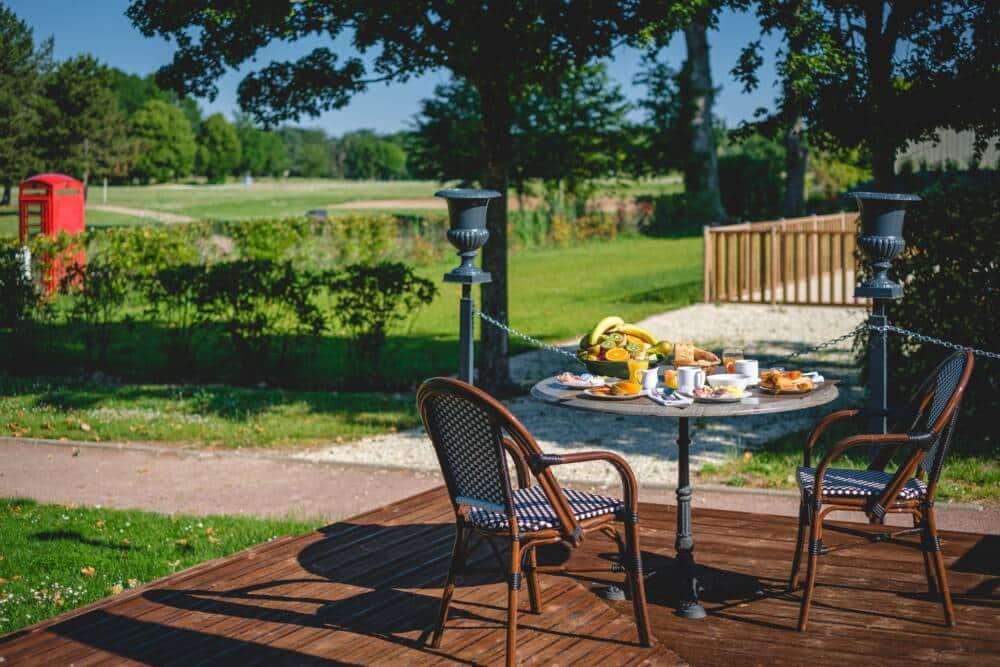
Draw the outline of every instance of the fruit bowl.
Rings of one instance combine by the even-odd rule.
[[[629,375],[628,370],[628,361],[587,360],[583,362],[591,373],[597,375],[628,379]],[[649,362],[648,367],[653,368],[657,367],[660,361]]]

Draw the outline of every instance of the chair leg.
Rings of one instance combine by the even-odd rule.
[[[807,574],[798,623],[798,631],[805,631],[808,623],[808,617],[811,605],[818,565],[818,558],[822,551],[822,522],[820,511],[816,509],[810,509],[810,528],[809,555],[807,569]]]
[[[799,573],[801,562],[802,551],[804,543],[806,526],[808,525],[808,509],[804,502],[800,502],[799,520],[795,548],[789,580],[789,590],[794,592],[798,587],[799,577]]]
[[[521,547],[518,539],[511,540],[508,587],[508,607],[507,630],[506,663],[507,667],[513,667],[517,661],[516,653],[517,633],[518,601],[518,593],[521,582]]]
[[[641,551],[638,526],[635,522],[626,521],[626,534],[628,554],[628,561],[625,565],[630,588],[637,628],[639,643],[645,647],[651,646],[653,639],[649,623],[641,557]]]
[[[439,619],[431,640],[431,646],[436,648],[440,646],[444,627],[447,617],[455,585],[456,578],[459,571],[464,565],[466,550],[471,531],[466,531],[460,523],[456,527],[456,534],[451,563],[447,577],[440,606]]]
[[[528,558],[528,568],[526,574],[528,585],[530,608],[532,613],[539,614],[542,610],[542,603],[541,592],[537,570],[537,556],[535,547],[530,547]]]
[[[941,594],[946,624],[950,627],[955,626],[954,612],[947,579],[946,569],[940,547],[940,542],[937,532],[936,521],[933,506],[926,509],[926,519],[928,539],[927,543],[933,550],[932,555],[935,568],[938,586]]]
[[[925,574],[928,584],[928,590],[930,595],[934,595],[938,592],[938,588],[934,572],[934,565],[930,550],[928,548],[928,540],[929,534],[925,519],[918,519],[917,515],[913,515],[913,522],[914,528],[920,528],[923,532],[921,536],[922,540],[922,552]]]

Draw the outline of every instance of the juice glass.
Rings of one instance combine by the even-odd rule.
[[[744,359],[744,351],[740,348],[726,348],[723,350],[722,357],[723,365],[727,373],[735,373],[735,361]]]
[[[635,382],[641,385],[642,379],[642,372],[648,369],[648,360],[629,359],[627,362],[629,381]]]

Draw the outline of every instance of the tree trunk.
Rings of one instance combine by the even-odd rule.
[[[892,81],[892,58],[897,41],[883,32],[884,10],[882,3],[871,3],[865,6],[865,47],[868,69],[868,144],[872,153],[872,168],[876,191],[893,193],[896,187],[894,162],[898,143],[894,110],[894,95]]]
[[[714,97],[709,59],[709,48],[705,21],[697,20],[684,29],[687,52],[687,73],[688,99],[692,114],[690,155],[685,162],[684,177],[685,191],[709,218],[707,223],[719,223],[725,220],[726,215],[721,202],[712,109]]]
[[[511,131],[512,111],[506,85],[502,82],[491,82],[493,85],[481,85],[479,89],[482,107],[485,164],[482,179],[482,187],[498,191],[503,196],[490,202],[487,211],[487,227],[489,239],[482,250],[482,267],[492,275],[492,282],[481,286],[481,309],[504,324],[508,322],[507,260],[508,255],[507,232],[507,192],[513,151]],[[480,337],[478,385],[491,394],[508,394],[514,389],[509,370],[509,345],[507,332],[490,324],[482,324]]]
[[[805,181],[808,159],[808,150],[803,137],[803,120],[799,115],[787,129],[785,140],[786,153],[785,168],[786,172],[783,211],[783,216],[789,218],[802,216],[805,212]]]

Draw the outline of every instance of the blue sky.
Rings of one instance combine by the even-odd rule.
[[[143,37],[123,14],[129,2],[114,0],[98,0],[94,2],[73,2],[46,0],[14,0],[8,6],[34,29],[36,40],[53,36],[55,55],[59,60],[82,53],[91,53],[102,61],[128,72],[145,75],[171,60],[173,45],[161,39]],[[419,101],[431,94],[434,86],[448,79],[447,71],[438,71],[398,84],[378,85],[355,97],[347,107],[315,118],[302,118],[300,125],[323,128],[334,136],[353,129],[368,128],[388,132],[406,128],[418,108]],[[752,94],[744,94],[729,73],[742,47],[760,34],[753,15],[727,12],[720,19],[719,29],[709,35],[713,81],[721,88],[715,112],[731,127],[751,117],[756,107],[770,107],[775,96],[772,59],[767,57],[761,78],[762,86]],[[608,63],[610,76],[621,85],[627,97],[635,100],[643,91],[630,83],[638,70],[640,54],[632,49],[620,48]],[[240,72],[230,72],[218,82],[219,94],[215,101],[199,100],[206,113],[222,112],[229,118],[236,109],[236,89],[241,77]],[[307,44],[273,46],[258,55],[258,62],[245,69],[244,73],[275,59],[295,58],[312,47]],[[677,36],[661,56],[678,68],[684,59],[683,36]],[[333,48],[344,56],[354,54],[348,40],[342,39]],[[764,41],[768,54],[772,55],[777,42],[772,38]]]

